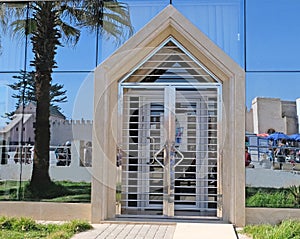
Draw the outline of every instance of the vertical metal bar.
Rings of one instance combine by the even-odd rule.
[[[118,101],[117,130],[117,151],[116,160],[120,160],[117,162],[119,167],[117,169],[117,183],[116,188],[120,187],[119,188],[121,194],[121,198],[117,201],[118,207],[118,213],[116,214],[121,214],[122,202],[123,192],[123,188],[125,180],[123,178],[123,165],[124,161],[123,157],[126,156],[122,153],[124,149],[123,146],[123,131],[122,133],[124,120],[123,115],[124,104],[123,97],[124,97],[123,92],[123,88],[120,83],[119,85],[118,83]],[[98,57],[97,55],[96,58]]]
[[[174,148],[175,142],[175,105],[176,91],[175,87],[169,86],[165,88],[164,96],[165,106],[164,124],[164,128],[166,132],[166,139],[164,157],[164,185],[163,208],[163,216],[174,216],[174,195],[175,183],[174,179],[175,174],[174,170],[175,160],[175,152]]]
[[[117,135],[118,135],[117,139],[117,143],[119,148],[122,149],[123,143],[122,141],[123,137],[122,129],[123,121],[124,120],[123,117],[123,96],[124,98],[123,92],[123,88],[120,83],[118,87],[118,112],[117,131]]]
[[[223,138],[223,133],[222,135],[223,129],[221,128],[222,122],[222,104],[223,106],[222,97],[222,85],[220,85],[216,88],[217,100],[217,198],[217,216],[218,218],[222,218],[223,201],[222,198],[222,177],[223,179],[222,171],[223,165],[222,167],[223,161],[222,162],[223,153],[220,148]]]

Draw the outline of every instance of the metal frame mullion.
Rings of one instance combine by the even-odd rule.
[[[175,169],[174,170],[175,161],[173,149],[175,142],[174,143],[175,137],[175,109],[176,93],[176,89],[173,85],[165,88],[164,95],[165,108],[164,121],[164,128],[167,132],[165,147],[164,160],[164,186],[163,215],[173,217],[175,208],[174,205],[174,195],[175,183],[174,179]]]

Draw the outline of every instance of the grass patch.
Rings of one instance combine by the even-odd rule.
[[[249,236],[250,236],[254,239],[300,239],[300,221],[298,220],[284,220],[283,222],[278,225],[272,226],[274,225],[249,225],[245,226],[242,232],[243,233]]]
[[[40,201],[53,202],[71,202],[75,203],[82,202],[80,203],[86,202],[90,202],[90,194],[84,194],[80,195],[69,195],[58,197],[53,198],[49,199],[44,199]]]
[[[17,181],[1,181],[0,184],[0,200],[16,200],[17,198],[18,191],[19,187],[19,185]]]
[[[278,208],[299,208],[300,206],[295,197],[292,193],[291,189],[289,188],[279,188],[281,189],[273,188],[248,188],[247,186],[246,191],[246,206],[249,207],[257,207]]]
[[[88,230],[92,229],[92,226],[88,223],[84,221],[76,220],[71,221],[60,225],[56,224],[41,224],[37,223],[33,220],[28,218],[18,218],[0,217],[0,239],[22,239],[26,238],[35,239],[41,238],[50,239],[67,239],[71,238],[74,234]]]
[[[81,203],[79,202],[89,203],[91,200],[91,183],[83,182],[77,182],[63,181],[53,182],[52,187],[47,188],[43,194],[43,198],[39,198],[41,196],[32,194],[29,188],[29,182],[22,182],[21,187],[19,187],[19,183],[16,181],[7,181],[3,182],[0,182],[0,201],[12,201],[16,200],[29,201],[37,201],[60,202],[72,202]]]

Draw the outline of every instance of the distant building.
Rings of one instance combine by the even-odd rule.
[[[279,132],[283,132],[287,134],[293,134],[299,132],[299,125],[298,120],[300,113],[300,108],[298,105],[298,111],[296,101],[284,101],[278,98],[273,98],[257,97],[252,101],[252,105],[250,111],[246,111],[246,131],[258,134],[258,133],[262,133],[267,132],[268,129],[272,128]]]
[[[252,102],[251,110],[246,109],[245,116],[246,132],[255,133],[255,134],[267,132],[268,129],[272,128],[277,131],[289,134],[300,133],[300,98],[295,101],[283,101],[278,98],[256,97]],[[50,115],[50,130],[51,134],[50,145],[61,145],[68,141],[78,140],[91,141],[92,139],[92,120],[66,120],[66,117],[57,109],[51,106]],[[21,108],[16,110],[16,111],[11,122],[6,126],[0,130],[0,141],[10,144],[17,144],[21,142],[22,114]],[[35,116],[36,105],[34,103],[30,103],[24,108],[23,123],[23,143],[34,144]]]
[[[63,144],[67,141],[72,141],[75,139],[79,139],[89,141],[91,141],[92,137],[92,121],[78,120],[66,120],[66,118],[57,108],[51,107],[50,110],[50,131],[51,135],[50,144],[55,145]],[[18,144],[22,141],[27,144],[34,144],[34,137],[36,109],[36,105],[33,103],[29,103],[24,109],[24,114],[22,114],[22,107],[18,108],[15,113],[11,122],[6,126],[0,130],[0,140],[7,144]],[[22,126],[23,128],[23,135],[21,134]],[[23,127],[22,125],[22,118],[23,119]],[[23,140],[20,139],[23,137]]]

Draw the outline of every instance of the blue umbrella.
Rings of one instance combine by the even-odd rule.
[[[276,132],[272,134],[271,134],[266,138],[269,140],[279,140],[286,139],[286,140],[290,139],[289,136],[281,132]]]
[[[290,135],[289,138],[294,141],[300,141],[300,134],[292,134],[294,135]]]

